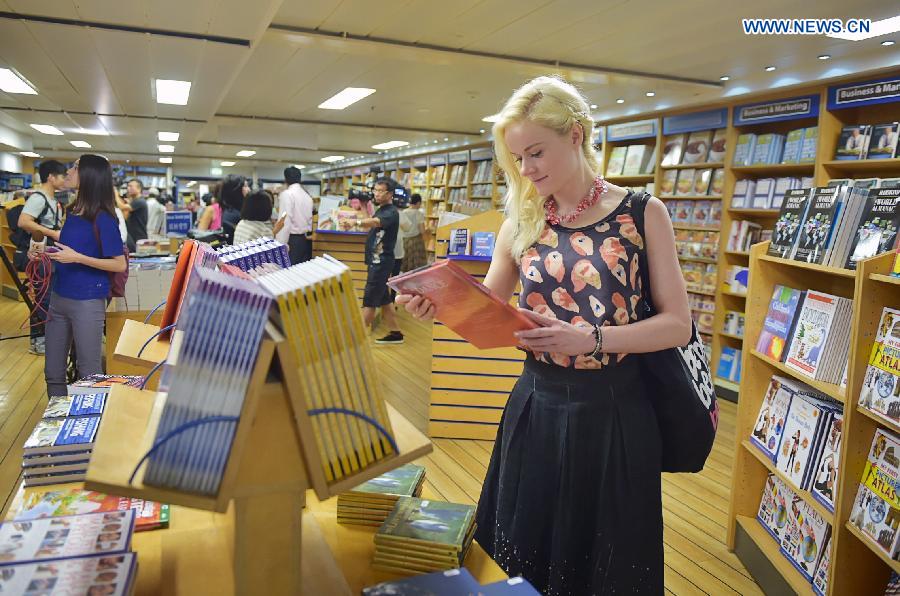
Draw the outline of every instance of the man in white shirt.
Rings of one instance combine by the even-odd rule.
[[[164,227],[165,221],[165,207],[159,201],[159,196],[160,192],[157,188],[153,187],[148,190],[149,196],[147,200],[148,214],[147,230],[148,236],[165,236],[165,231]]]
[[[310,260],[312,256],[312,242],[308,235],[312,233],[313,200],[307,192],[301,187],[301,170],[291,165],[283,171],[287,188],[278,196],[279,214],[279,220],[275,228],[276,237],[287,236],[287,242],[289,249],[289,257],[292,265]]]

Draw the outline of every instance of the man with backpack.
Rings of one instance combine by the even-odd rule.
[[[27,255],[31,241],[52,243],[58,240],[63,221],[63,209],[55,197],[55,192],[65,189],[66,179],[66,166],[55,160],[42,161],[39,167],[40,186],[31,193],[21,210],[17,223],[17,229],[11,234],[16,247],[14,263],[18,271],[24,271],[27,263]],[[50,292],[48,290],[40,304],[35,304],[35,310],[31,316],[31,342],[29,353],[44,355],[44,325],[49,307]],[[43,271],[43,277],[49,280],[49,271]]]

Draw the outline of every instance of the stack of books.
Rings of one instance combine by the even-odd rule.
[[[144,377],[139,375],[117,375],[93,374],[78,380],[67,386],[67,395],[108,393],[113,385],[121,385],[138,388],[143,384]]]
[[[0,525],[0,593],[39,595],[60,594],[102,594],[125,596],[132,593],[137,571],[137,557],[131,551],[131,539],[134,528],[134,511],[119,511],[21,521],[13,519]]]
[[[22,467],[25,487],[80,481],[85,477],[96,434],[105,405],[106,393],[91,393],[71,396],[59,396],[51,398],[40,420],[25,443]]]
[[[425,467],[412,464],[406,464],[370,480],[344,493],[339,494],[337,500],[337,523],[373,526],[379,526],[385,521],[400,497],[420,497],[425,477]]]
[[[849,522],[857,527],[876,549],[895,560],[900,556],[900,532],[895,521],[900,513],[894,488],[900,475],[900,462],[897,455],[900,451],[900,439],[894,434],[878,427],[875,432],[854,503]]]
[[[245,272],[250,273],[267,264],[275,265],[279,268],[285,268],[291,265],[288,252],[288,246],[276,240],[268,238],[260,238],[236,245],[224,247],[218,251],[220,263],[226,263],[236,266]]]
[[[813,378],[832,384],[843,383],[842,377],[846,377],[852,312],[852,300],[816,291],[810,289],[805,292],[788,344],[785,350],[784,362],[787,367]]]
[[[431,572],[461,567],[471,545],[475,529],[475,506],[409,497],[400,497],[396,505],[375,535],[375,550],[373,567],[386,571],[409,574]]]
[[[870,354],[862,388],[860,392],[859,405],[878,416],[895,424],[900,423],[900,370],[897,365],[900,361],[900,310],[884,307]]]
[[[310,418],[326,481],[343,478],[391,455],[394,450],[384,434],[394,436],[360,311],[349,266],[329,257],[318,257],[310,261],[258,278],[259,283],[276,298],[278,321],[297,363],[300,386],[308,407],[323,412]],[[350,414],[352,411],[367,417],[381,427]]]
[[[781,163],[784,164],[798,164],[814,163],[817,149],[818,127],[811,127],[794,129],[789,132],[786,137]]]

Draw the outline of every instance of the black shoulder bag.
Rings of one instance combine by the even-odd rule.
[[[714,443],[718,419],[718,405],[704,348],[695,324],[693,322],[691,340],[687,345],[638,355],[647,383],[649,397],[654,407],[662,439],[662,472],[698,472],[702,470]],[[652,303],[647,255],[647,237],[644,231],[644,211],[650,196],[647,192],[638,192],[632,198],[632,215],[638,232],[644,240],[644,249],[639,251],[639,261],[644,309],[641,320],[657,315]]]

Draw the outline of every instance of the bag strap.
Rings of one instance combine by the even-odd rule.
[[[645,211],[647,203],[650,199],[651,195],[645,191],[636,192],[632,191],[631,208],[631,212],[635,225],[637,231],[643,240],[644,247],[638,251],[639,259],[639,272],[641,280],[641,295],[648,317],[656,313],[652,303],[652,295],[649,274],[649,268],[647,254],[647,245],[648,241],[645,232]]]
[[[37,222],[39,223],[50,209],[51,208],[48,196],[41,190],[36,190],[31,194],[40,194],[44,200],[44,207],[36,219]],[[59,206],[57,203],[57,208],[54,212],[54,226],[50,229],[59,230],[59,221],[60,217],[59,212]]]

